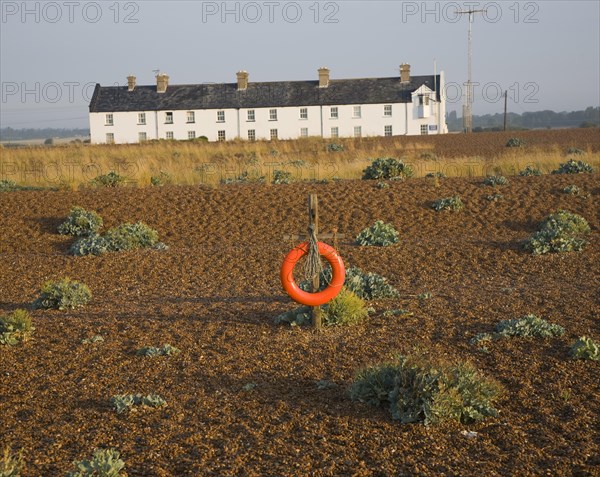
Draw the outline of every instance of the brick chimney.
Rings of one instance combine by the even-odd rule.
[[[156,75],[157,87],[157,93],[165,93],[167,89],[169,80],[169,76],[163,73],[160,73]]]
[[[134,91],[134,90],[136,86],[136,76],[132,75],[131,75],[127,77],[128,83],[128,91],[130,92]]]
[[[319,87],[321,88],[325,88],[329,86],[330,76],[330,70],[326,67],[322,67],[318,69],[319,79]]]
[[[237,72],[237,87],[238,91],[243,91],[247,90],[249,77],[249,73],[243,70]]]
[[[409,83],[410,81],[410,64],[406,64],[404,63],[400,65],[400,78],[402,83]]]

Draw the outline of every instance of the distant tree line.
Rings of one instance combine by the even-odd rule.
[[[557,112],[549,110],[534,112],[525,112],[522,114],[508,113],[507,117],[508,129],[515,129],[565,128],[574,127],[600,127],[600,107],[589,107],[584,110],[568,112]],[[504,115],[500,113],[495,114],[479,115],[473,115],[473,127],[474,131],[481,130],[502,130],[504,122]],[[463,121],[462,117],[458,117],[456,111],[452,111],[447,116],[447,123],[450,131],[461,131],[463,128]]]
[[[14,129],[10,127],[0,128],[0,140],[5,141],[31,140],[36,139],[59,138],[67,138],[80,136],[84,137],[88,137],[90,133],[89,129],[63,129],[53,128],[35,129],[31,128],[25,129]]]

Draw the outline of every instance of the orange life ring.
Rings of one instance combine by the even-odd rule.
[[[345,277],[345,268],[342,260],[334,248],[322,242],[318,242],[318,247],[320,255],[324,257],[332,267],[332,279],[328,287],[319,292],[313,293],[306,292],[299,288],[294,279],[293,270],[296,264],[309,250],[309,242],[303,242],[290,251],[284,260],[280,272],[280,276],[283,287],[287,293],[294,301],[307,306],[319,306],[327,303],[339,294],[344,283]]]

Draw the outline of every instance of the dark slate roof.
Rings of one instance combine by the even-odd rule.
[[[404,103],[411,102],[411,93],[424,84],[434,91],[434,76],[412,76],[409,83],[401,83],[399,77],[335,80],[331,80],[327,88],[319,88],[317,81],[250,82],[246,91],[237,91],[237,83],[182,85],[170,85],[165,93],[160,94],[156,92],[156,86],[137,86],[133,92],[128,92],[127,87],[116,86],[104,87],[97,84],[90,105],[90,112],[111,112],[220,109],[329,105],[359,104]],[[440,79],[439,74],[437,80],[438,87]]]

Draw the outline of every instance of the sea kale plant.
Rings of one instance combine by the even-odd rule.
[[[468,423],[480,421],[489,416],[496,416],[498,412],[493,403],[501,396],[501,386],[493,380],[484,376],[469,363],[450,363],[435,361],[423,356],[407,356],[401,355],[394,361],[363,369],[357,373],[354,381],[349,390],[350,399],[371,405],[388,408],[393,418],[403,423],[421,422],[428,426],[452,420],[464,423]]]
[[[153,408],[157,408],[166,405],[166,401],[158,394],[150,394],[145,396],[141,394],[136,394],[134,395],[117,395],[112,397],[110,403],[111,405],[118,414],[131,410],[135,406],[140,406]]]
[[[432,208],[437,211],[449,210],[450,211],[459,211],[465,206],[459,196],[451,196],[453,197],[442,198],[437,200],[432,203]]]
[[[587,359],[595,361],[600,361],[600,344],[594,341],[590,337],[582,336],[575,342],[571,346],[570,351],[570,355],[575,359]]]
[[[347,267],[346,272],[344,286],[361,298],[365,300],[370,300],[392,298],[397,298],[399,294],[398,290],[391,285],[385,277],[373,272],[364,272],[360,269],[356,267]],[[332,281],[332,273],[331,269],[328,265],[320,275],[321,291]],[[311,291],[311,284],[307,281],[302,281],[299,286],[303,291]]]
[[[68,472],[65,477],[126,477],[127,475],[123,470],[125,466],[125,462],[120,459],[120,453],[114,449],[96,449],[93,454],[93,458],[89,460],[76,461],[73,464],[77,470]]]
[[[158,245],[158,232],[142,222],[132,224],[127,223],[111,228],[103,235],[94,234],[86,237],[81,238],[72,245],[70,250],[73,255],[100,255],[107,252],[115,252],[143,248],[153,247]]]
[[[21,342],[26,341],[33,329],[31,322],[31,318],[28,312],[22,309],[18,309],[13,312],[5,315],[0,315],[0,345],[15,345]]]
[[[167,343],[160,347],[148,346],[150,347],[143,347],[135,353],[139,356],[153,357],[162,356],[168,356],[180,353],[179,349]]]
[[[559,165],[559,169],[552,171],[552,174],[572,174],[589,173],[593,173],[594,171],[593,167],[589,164],[583,161],[571,159],[565,163]]]
[[[540,223],[540,229],[524,242],[525,249],[536,255],[575,251],[581,251],[586,243],[582,237],[590,232],[590,228],[587,222],[583,217],[564,210],[560,210],[556,213],[548,216]]]
[[[97,234],[102,227],[103,223],[103,219],[94,211],[88,211],[81,207],[77,206],[72,208],[70,213],[66,220],[58,228],[58,232],[63,235],[86,236]]]
[[[33,309],[55,309],[62,310],[73,309],[84,306],[90,302],[92,298],[91,292],[86,285],[77,281],[66,278],[56,281],[48,281],[42,286],[40,296],[33,304]]]
[[[538,176],[542,175],[542,174],[541,170],[530,165],[527,165],[524,170],[520,171],[519,174],[521,176]]]
[[[364,171],[362,179],[367,180],[403,180],[412,177],[413,171],[411,167],[400,160],[393,158],[377,158]]]
[[[389,246],[399,242],[399,234],[394,228],[392,224],[387,224],[380,220],[377,220],[373,226],[366,228],[360,232],[356,239],[356,244],[364,246]]]
[[[504,176],[500,175],[497,175],[493,176],[489,176],[484,179],[483,184],[486,185],[494,187],[501,185],[506,185],[508,184],[508,180]]]

